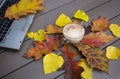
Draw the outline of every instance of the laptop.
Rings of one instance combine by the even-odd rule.
[[[20,20],[16,20],[14,19],[10,20],[6,18],[2,19],[0,19],[0,48],[7,48],[19,50],[23,41],[30,26],[33,20],[34,15],[30,15],[25,17],[18,19]],[[19,0],[0,0],[0,17],[3,17],[7,8],[8,7],[15,3],[19,2]]]

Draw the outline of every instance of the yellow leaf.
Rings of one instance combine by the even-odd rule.
[[[28,14],[32,14],[36,13],[37,10],[43,10],[44,7],[40,5],[45,1],[43,0],[21,0],[17,3],[12,5],[13,6],[8,7],[5,13],[5,17],[9,18],[10,19],[14,19],[12,18],[18,19],[22,16],[24,16]]]
[[[59,56],[53,53],[52,53],[45,55],[45,56],[43,60],[44,70],[45,75],[46,74],[48,74],[53,72],[60,68],[63,64],[64,62],[64,58],[63,60],[62,56]]]
[[[61,16],[60,14],[56,21],[56,25],[60,26],[61,27],[62,27],[68,24],[72,23],[72,20],[66,15],[62,13]]]
[[[106,57],[110,59],[118,59],[120,56],[120,49],[114,46],[108,46],[106,49]]]
[[[36,41],[41,41],[45,40],[45,31],[43,30],[37,30],[39,31],[34,33],[34,32],[27,33],[27,35],[29,38],[33,38],[35,42]]]
[[[120,37],[120,26],[116,24],[111,24],[109,27],[112,32],[116,37]]]
[[[89,18],[89,16],[82,10],[77,10],[74,15],[75,18],[82,20],[86,22],[88,22]]]
[[[79,66],[83,67],[84,70],[81,74],[81,76],[85,79],[92,79],[93,74],[92,73],[92,68],[89,66],[88,65],[86,61],[84,60],[86,59],[81,59],[81,64],[80,62]]]

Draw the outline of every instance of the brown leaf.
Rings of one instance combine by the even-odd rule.
[[[76,52],[72,50],[71,46],[67,44],[65,44],[61,49],[62,52],[67,54],[70,59],[73,59],[76,55],[77,57],[77,53]]]
[[[94,33],[92,32],[84,36],[83,40],[81,42],[85,44],[87,44],[93,46],[99,47],[106,43],[107,43],[112,40],[113,40],[114,37],[112,35],[108,35],[102,32],[98,32]]]
[[[91,28],[92,26],[91,30],[94,31],[104,31],[108,29],[109,25],[108,18],[106,18],[98,17],[97,19],[92,21],[92,25]]]
[[[82,53],[86,58],[88,63],[92,68],[96,68],[103,71],[108,73],[108,59],[104,56],[103,51],[97,48],[94,48],[88,45],[85,45],[81,43],[77,43],[79,44],[73,44],[79,49],[77,50],[82,51]]]
[[[46,36],[46,41],[45,42],[35,41],[34,42],[35,47],[33,48],[28,49],[28,51],[24,56],[24,57],[29,58],[33,57],[34,58],[36,59],[34,60],[38,60],[39,59],[45,54],[51,53],[53,50],[58,50],[59,43],[60,43],[62,39],[61,36],[58,35],[56,38],[52,38],[48,36]]]
[[[48,34],[61,33],[62,33],[62,28],[58,27],[59,26],[55,26],[48,24],[50,25],[46,26],[46,33]]]
[[[64,59],[64,63],[62,67],[61,66],[61,70],[65,70],[65,79],[81,79],[81,75],[80,75],[84,70],[82,67],[78,66],[78,62],[76,61],[71,60],[66,53],[62,53],[62,55],[61,55]]]

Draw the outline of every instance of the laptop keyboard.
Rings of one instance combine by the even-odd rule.
[[[2,42],[6,36],[7,32],[8,32],[11,25],[14,19],[10,20],[6,18],[2,19],[0,19],[0,42]],[[13,4],[18,2],[20,0],[6,0],[6,2],[4,3],[0,9],[0,17],[4,17],[5,12],[7,8]]]

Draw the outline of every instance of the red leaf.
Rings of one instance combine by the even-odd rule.
[[[112,35],[108,35],[102,32],[98,32],[94,33],[92,32],[84,36],[84,38],[81,42],[85,44],[87,44],[93,46],[99,47],[106,43],[107,43],[113,39],[114,37]]]
[[[81,74],[83,72],[83,68],[78,66],[78,63],[70,59],[66,53],[62,53],[61,55],[62,55],[64,59],[64,63],[61,69],[64,70],[65,70],[65,79],[81,79],[80,73]]]
[[[70,45],[66,44],[62,47],[61,52],[62,50],[62,52],[67,54],[70,59],[73,59],[76,55],[77,57],[77,53],[74,51],[72,51],[72,49]]]

